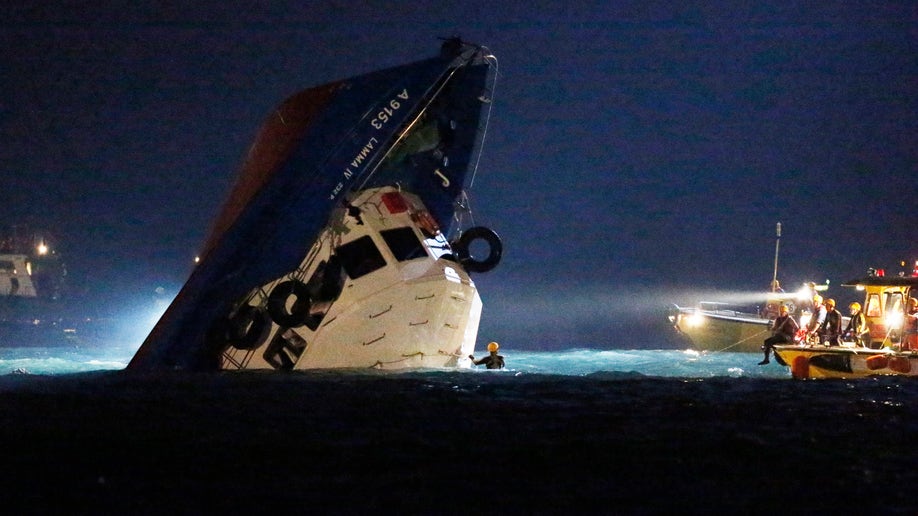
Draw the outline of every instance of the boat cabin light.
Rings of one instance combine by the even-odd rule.
[[[888,311],[884,318],[884,322],[887,328],[900,328],[904,321],[904,316],[901,312],[895,311]]]
[[[43,242],[41,242],[36,248],[38,255],[46,255],[48,252],[48,246]]]
[[[382,200],[390,214],[397,214],[402,213],[408,210],[408,204],[402,195],[398,192],[387,192],[382,195]]]

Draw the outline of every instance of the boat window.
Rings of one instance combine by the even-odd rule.
[[[337,256],[340,258],[342,266],[350,278],[355,279],[374,271],[384,267],[386,263],[383,257],[369,236],[363,236],[363,237],[338,247],[336,251]]]
[[[402,227],[379,232],[398,261],[405,261],[428,256],[422,244],[414,232],[410,227]]]
[[[876,294],[869,294],[867,299],[866,308],[865,312],[867,317],[879,317],[882,315],[881,311],[881,307],[879,301],[879,296]]]
[[[887,298],[885,306],[885,314],[894,313],[904,313],[903,306],[903,296],[901,292],[887,292]]]

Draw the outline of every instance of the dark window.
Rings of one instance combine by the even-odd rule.
[[[399,228],[381,231],[381,235],[398,261],[406,261],[427,256],[427,254],[422,244],[412,229],[408,227]]]
[[[386,262],[372,240],[369,236],[365,236],[344,245],[336,249],[336,254],[340,258],[342,266],[350,278],[355,279],[374,271],[385,266]]]

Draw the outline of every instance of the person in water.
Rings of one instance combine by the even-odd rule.
[[[796,321],[789,314],[788,307],[782,304],[779,308],[779,314],[772,326],[773,335],[765,340],[762,347],[765,355],[763,360],[758,365],[764,365],[770,363],[770,354],[773,349],[774,345],[782,343],[792,343],[799,327]]]
[[[497,354],[499,348],[499,344],[495,342],[490,342],[487,347],[489,355],[477,361],[472,354],[468,356],[472,361],[474,365],[486,364],[487,369],[502,369],[505,365],[503,356]]]
[[[843,334],[845,340],[851,340],[855,341],[856,345],[862,347],[870,347],[870,334],[865,315],[862,310],[859,302],[852,302],[849,306],[851,316],[848,324]]]

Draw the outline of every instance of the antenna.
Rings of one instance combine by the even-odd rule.
[[[776,291],[778,263],[778,258],[780,241],[781,233],[781,224],[782,223],[778,222],[776,228],[776,243],[775,250],[774,269],[773,280],[771,286],[772,293]]]

